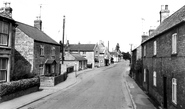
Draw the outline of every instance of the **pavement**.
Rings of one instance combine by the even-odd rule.
[[[152,101],[153,100],[149,98],[145,93],[136,83],[133,78],[132,78],[128,75],[126,78],[126,83],[125,83],[127,87],[128,92],[129,90],[131,100],[133,104],[133,109],[158,109],[154,104],[156,103]]]
[[[77,74],[77,78],[75,75],[75,72],[69,73],[67,78],[65,82],[60,83],[53,87],[40,87],[40,90],[36,92],[34,92],[30,94],[25,95],[17,98],[15,98],[11,100],[0,103],[0,109],[18,109],[23,107],[34,102],[46,97],[53,94],[54,93],[55,93],[62,90],[66,90],[71,87],[80,82],[80,80],[82,79],[78,78],[78,76],[89,71],[94,70],[92,69],[87,69],[85,70],[84,70],[76,72]]]

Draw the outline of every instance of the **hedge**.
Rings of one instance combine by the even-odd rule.
[[[34,77],[36,78],[24,79],[16,81],[13,81],[0,84],[0,97],[10,94],[23,90],[36,86],[40,87],[38,86],[40,86],[40,81],[39,77]]]

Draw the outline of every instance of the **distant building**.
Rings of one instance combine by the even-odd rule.
[[[87,68],[87,59],[81,56],[80,54],[76,53],[72,53],[66,52],[64,58],[64,64],[68,66],[66,67],[73,67],[74,68],[74,72],[75,71],[83,70]]]
[[[83,57],[87,59],[87,64],[93,67],[95,66],[95,54],[96,54],[95,50],[97,46],[96,44],[79,44],[81,43],[77,44],[69,44],[69,40],[68,42],[65,46],[65,52],[76,53],[78,53]]]
[[[15,44],[14,46],[15,40],[15,31],[16,23],[12,18],[9,13],[10,12],[12,11],[12,8],[8,7],[4,7],[6,8],[0,9],[0,83],[5,82],[10,82],[10,77],[14,70],[14,50]]]

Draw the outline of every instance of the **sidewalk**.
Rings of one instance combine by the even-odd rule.
[[[78,78],[75,77],[75,72],[73,72],[68,74],[67,80],[53,87],[40,87],[40,91],[36,92],[26,95],[20,97],[4,102],[0,103],[0,109],[13,109],[20,108],[27,105],[39,100],[48,96],[58,91],[67,89],[67,88],[71,87],[76,84],[80,82],[80,78],[76,77]],[[78,76],[86,72],[93,70],[94,69],[88,69],[84,70],[81,71],[77,72],[76,72]]]
[[[146,95],[143,91],[135,82],[129,75],[126,79],[127,82],[126,83],[128,89],[133,103],[134,107],[133,109],[157,109],[152,103],[151,99]]]

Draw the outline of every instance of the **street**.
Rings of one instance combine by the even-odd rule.
[[[128,76],[129,62],[124,61],[117,64],[114,64],[107,67],[98,68],[96,69],[81,75],[79,75],[79,78],[81,78],[81,82],[80,82],[76,85],[66,90],[62,90],[52,95],[37,101],[33,103],[22,108],[23,109],[134,109],[134,104],[133,104],[129,93],[126,84],[126,77]]]

